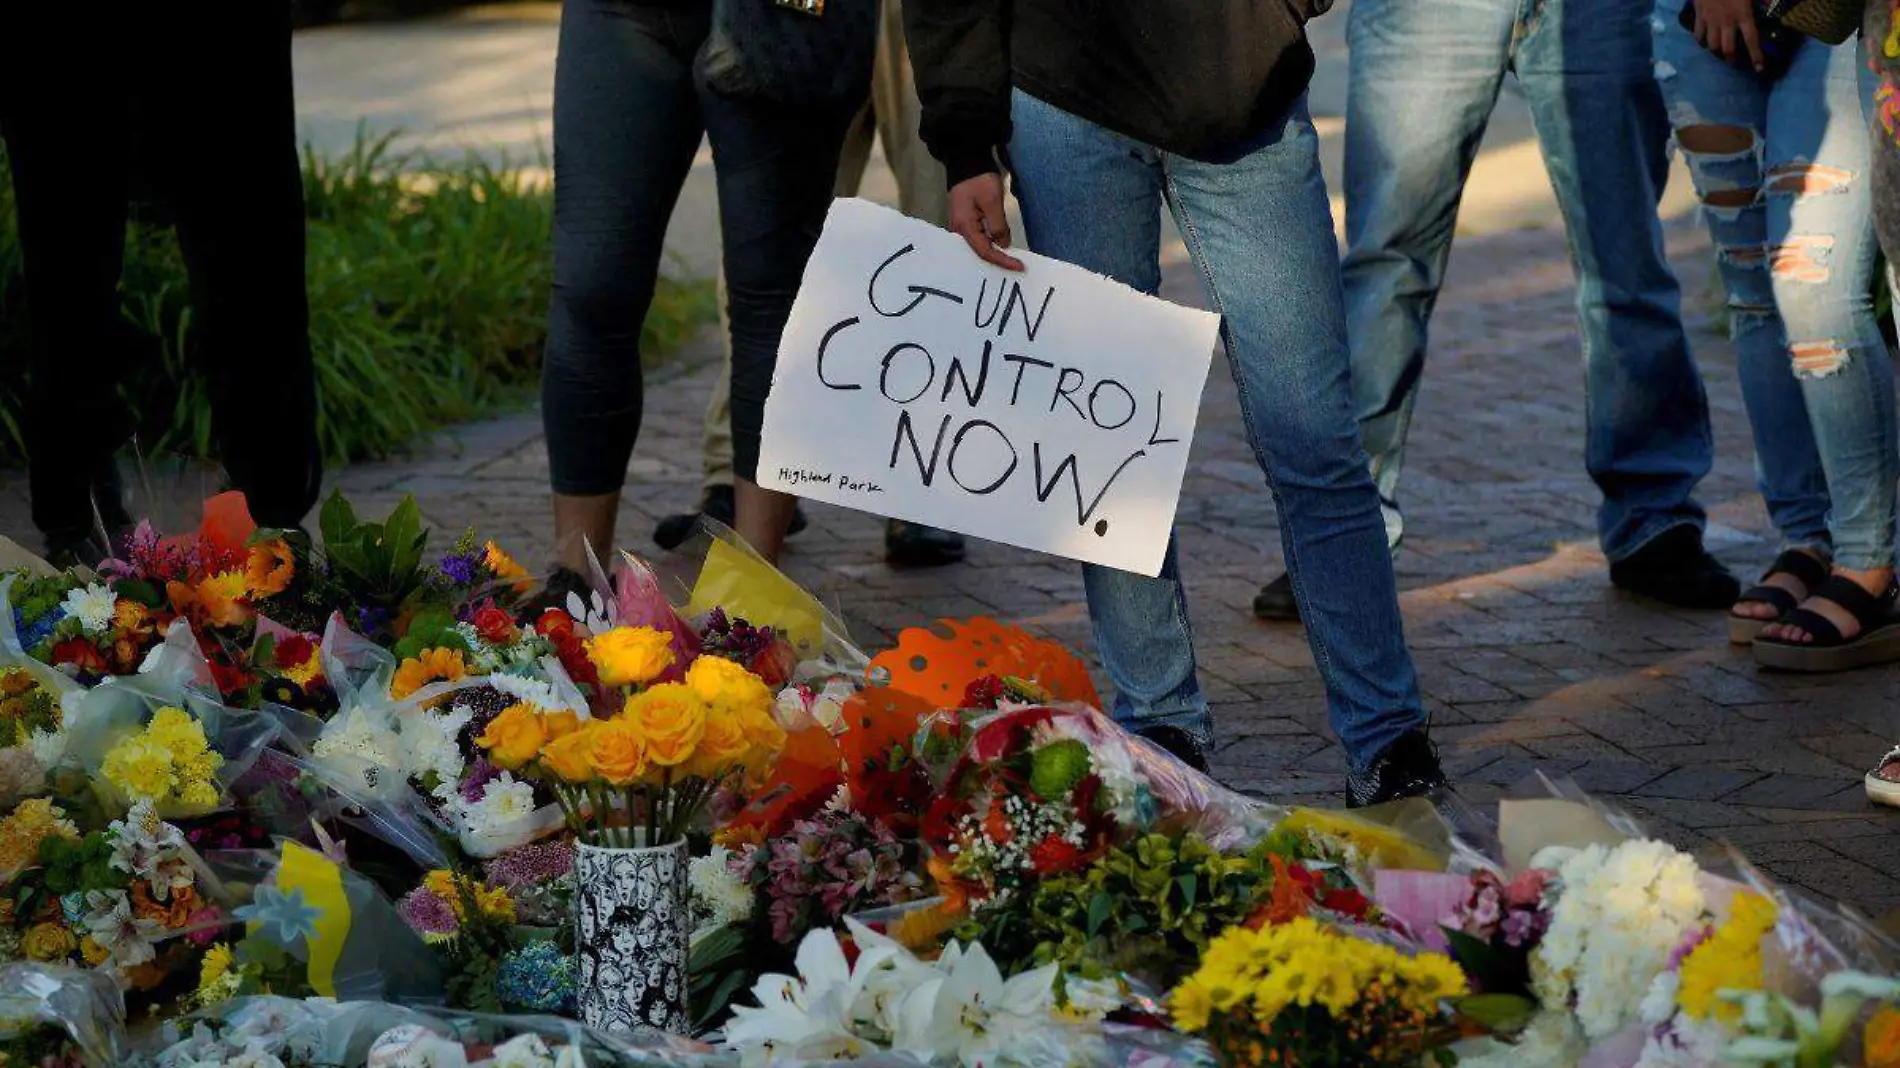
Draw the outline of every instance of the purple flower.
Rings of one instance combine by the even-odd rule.
[[[419,887],[407,895],[398,903],[397,910],[402,919],[413,929],[422,935],[453,936],[459,932],[459,923],[452,908],[448,903],[428,889]]]
[[[451,553],[442,557],[438,564],[438,570],[451,584],[461,586],[470,586],[474,584],[478,570],[481,565],[481,557],[473,552],[462,554]]]
[[[571,842],[551,841],[530,844],[510,851],[491,861],[488,866],[488,881],[491,886],[504,887],[512,891],[526,889],[550,882],[570,874],[574,867],[574,849]]]
[[[485,757],[477,757],[460,786],[460,795],[464,801],[473,804],[482,801],[487,783],[502,777],[502,770],[488,761]]]

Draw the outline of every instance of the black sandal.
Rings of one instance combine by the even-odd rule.
[[[1775,609],[1775,617],[1768,619],[1739,616],[1731,609],[1728,619],[1730,643],[1741,645],[1751,644],[1763,628],[1773,622],[1777,622],[1798,608],[1801,598],[1783,588],[1765,584],[1766,580],[1777,574],[1787,574],[1797,579],[1810,594],[1830,577],[1828,564],[1803,551],[1791,549],[1781,552],[1762,576],[1763,583],[1743,592],[1734,604],[1767,604]]]
[[[1900,620],[1894,616],[1895,599],[1900,596],[1900,586],[1890,583],[1883,595],[1873,596],[1852,580],[1833,575],[1810,592],[1810,598],[1826,599],[1851,613],[1861,628],[1852,638],[1845,637],[1830,619],[1810,609],[1798,608],[1776,622],[1800,628],[1813,638],[1810,642],[1799,643],[1759,636],[1753,644],[1755,658],[1760,667],[1791,672],[1834,672],[1900,660]]]

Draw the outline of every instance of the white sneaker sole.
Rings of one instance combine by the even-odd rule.
[[[1869,800],[1876,804],[1900,808],[1900,782],[1883,778],[1870,771],[1865,777],[1865,788]]]

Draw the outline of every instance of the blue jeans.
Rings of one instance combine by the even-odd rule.
[[[1102,128],[1018,91],[1013,103],[1014,134],[1009,153],[1030,247],[1152,294],[1160,288],[1160,209],[1166,200],[1221,325],[1251,443],[1278,505],[1284,550],[1316,663],[1326,686],[1332,721],[1355,771],[1363,769],[1398,735],[1425,722],[1414,667],[1403,639],[1394,576],[1352,409],[1336,247],[1317,152],[1318,140],[1303,102],[1231,163],[1207,164],[1171,155]],[[1195,657],[1178,560],[1172,545],[1159,579],[1089,565],[1085,583],[1100,656],[1117,690],[1117,718],[1144,724],[1169,721],[1205,735],[1208,709],[1195,675]]]
[[[1895,485],[1900,478],[1892,366],[1871,299],[1878,249],[1874,232],[1868,111],[1876,78],[1863,65],[1858,47],[1804,43],[1781,78],[1768,82],[1709,53],[1677,21],[1683,0],[1661,0],[1654,25],[1656,73],[1718,252],[1743,392],[1754,436],[1757,482],[1771,517],[1787,545],[1832,551],[1838,564],[1856,571],[1894,565]]]
[[[1671,528],[1705,522],[1691,491],[1711,467],[1712,441],[1706,398],[1681,325],[1679,286],[1665,257],[1657,204],[1666,181],[1668,122],[1651,70],[1649,5],[1638,0],[1355,0],[1349,16],[1350,71],[1345,156],[1348,249],[1344,272],[1355,398],[1394,547],[1403,529],[1395,500],[1406,436],[1425,360],[1428,320],[1441,286],[1463,187],[1506,72],[1514,72],[1526,97],[1565,224],[1576,275],[1587,390],[1586,468],[1604,497],[1597,520],[1602,548],[1611,561],[1623,559]]]

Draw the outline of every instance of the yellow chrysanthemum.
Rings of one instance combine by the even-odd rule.
[[[405,699],[429,684],[442,681],[458,681],[466,675],[467,667],[460,650],[436,648],[427,650],[417,657],[404,660],[395,673],[391,686],[391,697],[398,700]]]
[[[1686,1015],[1698,1019],[1716,1019],[1731,1023],[1740,1019],[1741,1006],[1718,997],[1720,990],[1756,991],[1763,988],[1762,939],[1774,928],[1779,911],[1772,900],[1751,892],[1736,893],[1728,919],[1682,961],[1677,1005]]]
[[[459,921],[465,921],[465,898],[472,897],[478,910],[484,917],[506,923],[514,923],[517,917],[516,903],[504,887],[486,887],[465,876],[459,876],[447,869],[437,869],[426,875],[422,886],[446,903]]]
[[[313,642],[311,654],[305,662],[282,670],[283,677],[300,686],[305,686],[321,674],[322,669],[321,654],[321,647]]]
[[[223,757],[209,747],[202,724],[179,708],[161,708],[143,732],[123,739],[108,752],[101,766],[101,776],[132,801],[147,800],[161,809],[181,808],[200,810],[216,806],[219,795],[214,776],[223,765]]]
[[[1184,1031],[1203,1031],[1215,1015],[1241,1018],[1237,1021],[1265,1033],[1279,1013],[1290,1007],[1320,1007],[1339,1020],[1369,1012],[1422,1017],[1436,1012],[1442,1000],[1465,993],[1466,979],[1456,963],[1443,954],[1426,953],[1410,956],[1392,947],[1356,938],[1306,916],[1258,931],[1233,927],[1211,942],[1198,970],[1174,991],[1175,1021]]]

